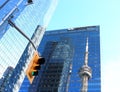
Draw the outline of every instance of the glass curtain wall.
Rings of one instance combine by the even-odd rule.
[[[18,86],[15,86],[15,82],[13,82],[16,81],[20,78],[21,74],[19,77],[19,72],[22,72],[23,76],[23,78],[21,79],[24,79],[25,73],[25,67],[24,69],[21,63],[21,57],[25,49],[28,44],[29,43],[27,39],[20,34],[15,28],[9,25],[8,20],[10,20],[21,30],[30,38],[31,38],[36,29],[39,24],[44,30],[42,33],[41,39],[52,15],[54,11],[57,4],[57,0],[33,0],[33,3],[29,4],[26,2],[29,0],[2,0],[4,1],[0,2],[0,11],[2,16],[0,16],[0,54],[0,74],[1,72],[0,78],[4,77],[3,76],[3,74],[8,67],[13,67],[14,69],[12,76],[14,78],[14,81],[13,81],[8,82],[8,84],[6,88],[4,87],[5,92],[13,92],[12,88],[16,88],[15,91],[16,92],[18,91],[20,86],[22,82],[22,80],[21,81]],[[25,64],[26,57],[24,57],[23,61]],[[3,18],[8,18],[5,20],[3,20]],[[15,9],[15,12],[12,11]],[[40,39],[39,43],[41,41]],[[20,59],[20,62],[17,62],[19,61]],[[23,69],[23,71],[20,70]],[[3,90],[2,92],[4,92]]]
[[[42,41],[39,47],[39,50],[46,59],[48,56],[47,52],[51,53],[50,52],[54,51],[55,55],[53,54],[49,54],[52,55],[48,58],[52,59],[51,63],[53,63],[54,62],[53,57],[59,57],[57,58],[62,59],[60,56],[68,58],[65,60],[69,61],[69,59],[72,59],[71,63],[65,63],[62,65],[67,67],[63,67],[63,68],[60,79],[59,84],[57,91],[49,91],[52,92],[80,92],[81,90],[82,84],[82,80],[80,76],[79,75],[79,71],[82,66],[83,66],[85,58],[86,45],[86,41],[88,37],[88,53],[89,51],[88,58],[88,66],[91,67],[92,71],[92,79],[91,77],[88,81],[88,92],[101,92],[101,81],[100,56],[100,35],[99,26],[89,26],[87,27],[81,27],[75,28],[50,31],[47,31],[44,36]],[[67,44],[64,44],[64,48],[62,49],[61,49],[63,53],[61,54],[59,54],[58,50],[60,50],[60,49],[50,51],[48,47],[50,46],[49,44],[47,48],[45,47],[47,42],[58,42],[62,41],[61,38],[63,38],[70,39],[69,44],[72,44],[73,52],[73,57],[71,58],[67,57],[67,55],[71,56],[70,55],[71,52],[69,51],[68,46]],[[41,92],[50,92],[46,90],[51,90],[55,82],[52,83],[52,85],[51,89],[48,88],[46,84],[46,86],[42,85],[45,83],[44,78],[40,77],[39,76],[39,80],[38,89],[41,90],[45,88],[47,89],[43,91]],[[58,48],[62,48],[61,44],[60,42]],[[66,54],[65,56],[64,51],[65,53],[69,52],[69,54]],[[40,73],[41,76],[45,76],[45,75]],[[52,79],[50,78],[46,80],[49,81]],[[46,53],[44,53],[44,50],[46,50]],[[50,74],[54,73],[52,72],[52,70]],[[67,77],[67,81],[66,79]],[[39,92],[38,90],[37,92]],[[65,42],[65,39],[64,40]],[[46,71],[47,73],[47,70]],[[42,87],[39,87],[40,86]]]

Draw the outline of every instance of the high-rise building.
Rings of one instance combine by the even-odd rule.
[[[45,32],[45,34],[39,47],[38,46],[38,51],[41,53],[42,57],[45,57],[46,61],[39,72],[39,75],[35,77],[34,81],[33,81],[32,85],[30,85],[28,80],[29,79],[25,78],[23,83],[21,87],[21,92],[26,89],[26,85],[29,86],[29,91],[24,91],[27,92],[101,92],[101,81],[100,62],[100,31],[99,26],[90,26],[86,27],[79,27],[75,28],[65,29],[50,31]]]
[[[9,66],[4,73],[1,79],[0,80],[0,92],[3,92],[4,88],[7,84],[9,82],[9,78],[10,78],[14,69],[12,68],[14,67]]]
[[[44,69],[42,70],[46,70],[41,72],[43,73],[39,74],[44,76],[40,76],[41,78],[37,80],[37,81],[39,80],[39,83],[35,86],[37,87],[38,84],[39,86],[39,88],[37,88],[33,89],[35,88],[30,87],[30,92],[32,91],[33,92],[33,91],[38,92],[66,92],[67,89],[66,89],[68,85],[67,83],[69,80],[70,66],[72,65],[73,49],[70,38],[65,38],[64,40],[64,38],[58,41],[48,41],[46,44],[44,50],[45,48],[44,55],[46,55],[42,57],[45,57],[46,61],[45,66],[44,64]],[[33,85],[36,84],[36,83],[36,79],[33,83]]]
[[[57,0],[4,0],[0,1],[0,51],[1,49],[0,54],[0,78],[3,76],[1,76],[7,68],[8,66],[12,66],[14,69],[10,78],[10,79],[9,83],[8,81],[2,92],[18,92],[19,89],[22,83],[25,76],[25,72],[30,60],[35,49],[37,49],[38,46],[41,41],[43,35],[51,17],[54,11],[57,4]],[[31,42],[34,42],[34,49],[29,42],[29,41],[24,35],[19,32],[22,31],[30,40],[31,38]],[[26,53],[23,57],[22,54],[25,49]],[[22,58],[22,59],[20,58],[21,56]]]

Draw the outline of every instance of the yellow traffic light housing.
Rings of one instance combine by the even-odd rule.
[[[45,59],[39,56],[38,52],[36,51],[35,50],[32,60],[31,59],[30,63],[26,71],[26,74],[31,84],[32,82],[34,78],[34,77],[38,75],[38,70],[40,70],[41,66],[40,65],[45,63]]]

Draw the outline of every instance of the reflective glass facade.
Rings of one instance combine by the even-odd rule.
[[[86,43],[86,39],[88,38],[88,48],[89,46],[88,53],[89,51],[88,58],[88,64],[90,68],[91,66],[92,72],[92,79],[91,77],[88,81],[88,92],[101,92],[101,81],[100,62],[100,35],[99,26],[91,26],[87,27],[83,27],[67,29],[63,29],[54,31],[47,31],[44,36],[40,45],[38,49],[42,55],[46,60],[46,62],[42,67],[39,73],[39,77],[38,75],[30,86],[28,92],[81,92],[82,82],[82,80],[80,76],[79,75],[79,71],[81,67],[82,67],[84,63]],[[24,82],[23,83],[21,89],[25,89],[25,85],[30,83]],[[27,81],[27,77],[26,79],[23,81]],[[23,86],[24,84],[24,88]]]
[[[14,67],[9,66],[4,73],[1,79],[0,80],[1,80],[0,85],[0,92],[3,92],[5,87],[7,84],[8,81],[9,83],[9,79],[14,69],[12,68]]]
[[[59,92],[66,92],[68,78],[69,76],[69,71],[72,60],[73,54],[73,48],[69,38],[67,39],[68,38],[64,38],[59,41],[48,41],[45,46],[45,49],[43,53],[44,56],[42,57],[45,57],[47,62],[45,64],[41,73],[39,74],[42,75],[40,79],[36,78],[32,85],[33,87],[35,84],[37,88],[33,88],[30,86],[29,92],[34,92],[32,91],[41,92],[58,92],[59,89]],[[38,81],[39,79],[39,83],[36,85],[36,81]],[[63,81],[64,80],[66,81]],[[40,87],[37,87],[38,86]]]
[[[23,36],[13,27],[9,25],[8,20],[10,20],[17,25],[19,29],[20,29],[30,38],[31,38],[34,32],[38,25],[40,25],[45,28],[46,28],[49,21],[57,4],[57,0],[33,0],[33,2],[32,4],[28,4],[27,1],[29,0],[1,0],[0,3],[0,50],[1,48],[0,55],[0,65],[1,69],[0,72],[3,73],[9,65],[10,66],[15,67],[20,58],[28,43],[28,40]],[[3,57],[6,56],[6,58]],[[1,78],[1,74],[0,76]],[[9,62],[10,61],[12,62]]]
[[[31,0],[34,2],[30,4],[28,4],[28,0],[1,0],[0,3],[0,74],[0,78],[2,78],[2,74],[4,73],[8,66],[12,66],[14,69],[10,77],[10,81],[8,81],[2,92],[18,92],[19,89],[22,83],[25,76],[25,72],[30,60],[29,60],[32,56],[34,49],[31,45],[32,44],[28,44],[29,42],[26,38],[17,31],[14,27],[9,24],[8,20],[10,20],[21,30],[31,39],[35,32],[38,27],[39,34],[36,34],[36,38],[34,40],[32,39],[34,43],[36,48],[38,47],[37,44],[39,44],[47,26],[57,4],[57,0]],[[25,51],[25,55],[23,57],[22,55]],[[37,41],[35,40],[38,39]],[[28,53],[29,51],[29,55]]]

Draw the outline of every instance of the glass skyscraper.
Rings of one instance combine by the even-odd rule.
[[[16,26],[11,25],[12,23],[18,27],[23,33],[27,35],[27,37],[33,41],[36,48],[37,48],[38,44],[40,43],[46,28],[56,7],[57,3],[57,0],[1,0],[0,3],[0,74],[1,72],[0,77],[1,79],[6,69],[10,66],[14,68],[13,72],[10,75],[10,80],[6,82],[6,84],[2,92],[18,92],[19,89],[22,83],[25,76],[25,72],[30,60],[29,60],[32,56],[34,49],[26,38],[18,32],[18,30],[14,27]],[[24,56],[22,56],[22,55],[25,49],[26,52]],[[36,35],[35,36],[35,37],[32,36]],[[30,38],[35,38],[33,39]]]
[[[14,69],[12,68],[14,67],[9,66],[4,73],[1,79],[0,80],[0,92],[3,92],[4,88],[7,84],[8,81],[9,83],[9,79]]]
[[[44,64],[39,72],[39,75],[35,77],[34,81],[33,82],[31,86],[27,78],[25,78],[20,90],[20,92],[77,92],[81,92],[82,86],[82,80],[79,74],[79,72],[81,68],[84,64],[85,58],[86,53],[88,53],[88,66],[91,68],[92,72],[92,76],[88,81],[88,92],[101,92],[101,81],[100,62],[100,31],[99,26],[90,26],[86,27],[79,27],[75,28],[65,29],[50,31],[45,32],[45,34],[40,45],[39,44],[38,50],[41,54],[46,60],[45,64]],[[26,91],[26,84],[29,89]],[[88,52],[86,52],[86,47],[88,48]],[[86,41],[87,43],[88,46],[86,46]]]

